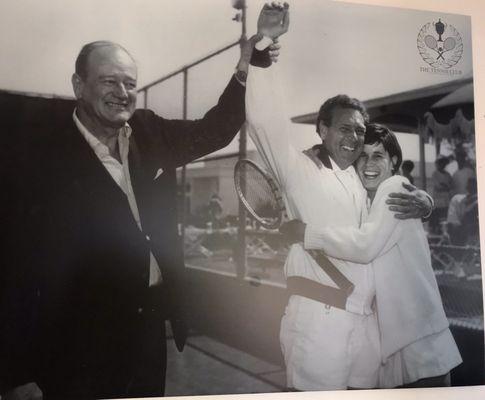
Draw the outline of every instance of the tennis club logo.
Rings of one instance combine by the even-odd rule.
[[[434,68],[444,69],[448,69],[456,65],[462,57],[463,51],[463,44],[461,36],[455,27],[439,19],[438,22],[429,22],[422,27],[417,38],[417,47],[421,56],[425,62]]]

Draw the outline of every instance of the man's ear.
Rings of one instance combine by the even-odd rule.
[[[322,142],[324,141],[327,134],[328,128],[324,123],[322,120],[320,121],[319,122],[318,131],[320,138],[321,136]]]
[[[78,99],[82,98],[83,87],[84,83],[82,79],[78,74],[74,73],[72,76],[71,80],[73,88],[73,89],[76,99]]]

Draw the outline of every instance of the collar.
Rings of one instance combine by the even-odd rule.
[[[320,145],[315,145],[309,149],[302,152],[309,157],[317,166],[318,168],[322,168],[322,165],[328,169],[334,171],[334,172],[339,171],[347,171],[354,166],[350,165],[346,170],[341,169],[331,157],[326,149],[322,144],[318,144]]]
[[[315,154],[327,169],[334,170],[332,160],[326,149],[323,145],[324,144],[318,144],[320,145],[315,145],[311,148],[315,153]]]
[[[91,148],[96,151],[96,149],[100,150],[101,152],[109,154],[108,147],[104,144],[85,127],[82,123],[77,116],[77,107],[73,113],[73,120],[76,126]],[[131,135],[132,130],[127,121],[120,131],[118,138],[119,141],[123,137],[129,139]]]

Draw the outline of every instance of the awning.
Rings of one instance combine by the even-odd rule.
[[[448,142],[453,149],[459,143],[466,143],[469,149],[468,154],[471,159],[475,159],[474,146],[475,127],[474,120],[474,107],[473,82],[465,84],[448,94],[431,106],[430,110],[425,113],[426,126],[424,131],[425,137],[433,137],[436,145],[436,154],[442,153],[441,144],[444,141]]]
[[[463,91],[470,93],[471,86],[471,107],[473,107],[473,80],[472,76],[443,83],[411,90],[385,96],[364,101],[366,107],[372,122],[384,123],[394,130],[401,132],[416,133],[418,126],[418,121],[429,111],[436,113],[438,120],[442,122],[448,122],[443,120],[447,115],[448,121],[455,116],[456,108],[451,116],[448,111],[439,106],[439,101],[444,99],[456,92],[459,94]],[[311,124],[315,124],[318,115],[318,111],[293,117],[291,120],[296,123]],[[469,115],[470,103],[463,112],[467,116]],[[436,110],[430,110],[435,105],[437,105]]]
[[[470,157],[474,154],[473,79],[471,75],[464,78],[368,100],[364,102],[370,117],[371,122],[381,123],[398,132],[420,134],[419,142],[421,187],[426,190],[425,143],[430,139],[434,140],[437,155],[445,147],[441,145],[446,141],[450,144],[449,148],[454,148],[456,143],[468,142]],[[293,117],[291,120],[296,123],[315,124],[319,111]]]

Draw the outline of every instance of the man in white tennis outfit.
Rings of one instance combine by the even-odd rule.
[[[289,218],[326,225],[359,227],[366,215],[366,193],[352,165],[362,150],[367,116],[363,104],[346,96],[338,96],[327,101],[320,110],[316,129],[324,144],[313,149],[313,154],[318,154],[321,163],[317,163],[306,153],[296,150],[290,142],[291,126],[285,108],[283,86],[276,81],[277,65],[270,69],[253,69],[249,74],[246,86],[246,115],[249,133],[262,157],[264,163],[280,185]],[[380,362],[379,334],[373,306],[375,292],[372,266],[328,258],[353,285],[351,293],[332,301],[332,294],[340,291],[334,275],[325,272],[303,248],[302,244],[293,244],[285,264],[285,274],[291,295],[281,324],[280,339],[287,370],[287,387],[298,390],[323,390],[376,387]],[[431,208],[430,200],[420,191],[409,194],[410,200],[396,199],[394,209],[409,211],[404,217],[424,216]],[[255,47],[261,50],[272,41],[264,37]],[[413,207],[410,203],[419,204]]]

